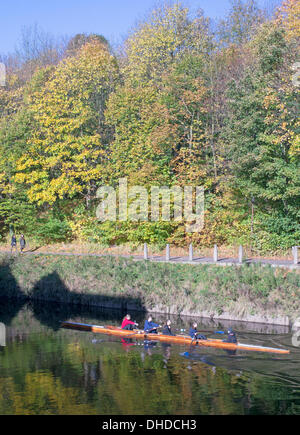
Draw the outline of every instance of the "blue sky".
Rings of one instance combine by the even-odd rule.
[[[0,53],[7,53],[13,51],[20,37],[22,27],[38,24],[43,30],[57,36],[71,36],[77,33],[97,33],[102,34],[114,44],[122,40],[137,21],[143,18],[147,12],[157,4],[157,0],[0,0]],[[215,18],[223,16],[230,7],[230,0],[188,0],[184,2],[193,9],[200,7],[204,10],[206,15]],[[273,0],[257,0],[260,5]]]

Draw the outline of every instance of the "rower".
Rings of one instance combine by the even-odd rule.
[[[147,333],[157,334],[157,328],[161,327],[161,325],[159,325],[153,322],[152,316],[149,316],[147,320],[145,321],[144,328],[144,332]]]
[[[227,332],[228,334],[227,339],[225,340],[223,340],[223,342],[228,343],[235,343],[239,342],[237,340],[237,338],[235,333],[230,327]]]
[[[165,323],[167,324],[163,327],[162,334],[165,335],[176,336],[174,335],[176,334],[172,333],[171,328],[171,321],[169,320]]]
[[[128,313],[123,320],[121,327],[124,330],[134,330],[139,325],[135,322],[133,322],[131,321],[131,317]]]
[[[189,333],[193,341],[196,340],[207,340],[207,337],[203,335],[198,331],[197,332],[197,328],[198,326],[196,322],[191,326]]]

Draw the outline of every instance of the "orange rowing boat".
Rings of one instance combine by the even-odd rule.
[[[69,322],[62,322],[62,327],[72,329],[121,337],[145,340],[168,342],[183,345],[195,345],[225,349],[230,350],[237,350],[252,351],[273,353],[282,354],[289,354],[290,351],[283,349],[273,348],[253,345],[238,343],[226,343],[221,340],[216,339],[198,340],[193,340],[189,337],[180,335],[176,336],[170,336],[162,334],[148,334],[143,331],[137,330],[130,331],[112,326],[101,326]]]

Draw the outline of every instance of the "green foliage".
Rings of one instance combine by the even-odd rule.
[[[290,58],[292,47],[287,45],[283,31],[267,25],[263,27],[253,43],[258,62],[254,73],[248,70],[239,82],[233,82],[229,88],[230,110],[231,115],[224,130],[224,137],[229,143],[229,154],[232,160],[233,180],[234,188],[244,204],[245,210],[252,201],[254,205],[256,231],[252,236],[258,249],[263,251],[270,250],[276,250],[276,245],[282,247],[290,247],[292,243],[298,243],[299,235],[300,177],[299,179],[300,163],[299,159],[294,159],[290,152],[292,144],[291,138],[296,135],[299,127],[292,103],[296,104],[298,98],[296,90],[290,81],[280,85],[278,83],[279,77],[286,77],[287,72],[282,68]]]
[[[161,222],[153,223],[149,222],[137,223],[132,223],[128,222],[124,223],[106,222],[102,224],[96,222],[92,220],[83,226],[82,231],[82,235],[84,239],[90,242],[106,246],[115,245],[121,245],[127,243],[129,243],[136,246],[144,243],[148,243],[152,245],[156,245],[162,250],[173,231],[174,225],[167,222]]]
[[[72,234],[71,229],[66,221],[62,221],[55,217],[50,216],[49,218],[40,219],[35,228],[29,228],[30,233],[33,235],[37,242],[44,244],[45,243],[47,244],[55,242],[62,242],[72,239]]]
[[[101,179],[103,154],[108,129],[102,119],[108,97],[114,87],[118,75],[118,71],[115,59],[111,56],[106,47],[96,39],[83,46],[76,57],[67,58],[60,63],[43,86],[37,89],[28,96],[27,109],[34,119],[34,125],[27,141],[27,149],[17,161],[17,171],[14,181],[25,186],[30,201],[42,205],[46,203],[52,204],[60,199],[73,198],[78,194],[83,194],[89,206],[92,193],[95,193],[95,182]]]
[[[22,232],[29,229],[36,221],[36,210],[34,206],[27,201],[25,195],[16,197],[14,199],[10,198],[4,199],[0,202],[0,220],[1,224],[0,231],[2,235],[6,233],[11,226],[15,230],[13,231]]]
[[[209,19],[200,11],[193,13],[179,4],[157,7],[126,39],[122,55],[114,56],[106,39],[98,34],[77,34],[70,41],[63,55],[53,54],[44,52],[31,63],[20,64],[20,69],[8,68],[7,87],[0,87],[0,234],[4,237],[10,226],[28,234],[36,234],[40,241],[62,241],[72,237],[106,245],[127,243],[138,244],[145,242],[162,246],[168,241],[183,247],[192,241],[199,246],[244,243],[261,252],[276,251],[299,245],[300,215],[299,88],[294,85],[292,65],[299,60],[299,18],[295,1],[286,0],[276,17],[268,20],[253,0],[235,0],[229,13],[212,33]],[[95,218],[97,188],[105,184],[118,189],[118,180],[127,177],[129,187],[144,186],[149,194],[152,186],[204,186],[206,199],[205,229],[199,234],[186,234],[184,223],[106,222],[101,224]]]

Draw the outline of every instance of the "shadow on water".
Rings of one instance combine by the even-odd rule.
[[[143,312],[145,308],[140,300],[134,299],[127,296],[121,297],[117,297],[95,294],[82,294],[78,292],[70,291],[61,279],[57,272],[53,272],[37,282],[30,294],[30,305],[36,318],[43,324],[55,330],[59,329],[62,321],[67,320],[72,317],[86,317],[101,321],[109,320],[110,321],[120,321],[122,314],[137,307]]]
[[[146,311],[143,303],[139,298],[135,298],[128,296],[110,296],[104,294],[90,293],[85,293],[78,291],[71,291],[65,284],[57,272],[50,273],[39,280],[32,289],[25,291],[20,287],[12,272],[13,259],[8,258],[1,261],[0,268],[0,311],[1,317],[6,324],[10,324],[11,321],[25,305],[27,302],[31,307],[35,316],[41,323],[55,330],[59,329],[61,321],[67,320],[71,317],[77,316],[97,319],[101,320],[120,321],[120,315],[128,311],[133,311],[137,310],[143,313]]]
[[[12,320],[16,317],[19,312],[24,306],[26,304],[26,300],[22,299],[18,299],[14,300],[5,298],[0,298],[0,316],[1,322],[8,326],[10,326]]]
[[[94,321],[98,321],[100,325],[102,322],[112,323],[119,323],[123,315],[124,318],[125,311],[123,312],[119,310],[101,308],[92,306],[90,307],[79,305],[52,302],[48,302],[32,300],[28,304],[37,320],[42,324],[56,331],[61,328],[61,322],[66,321],[72,318],[78,318],[91,319]]]

